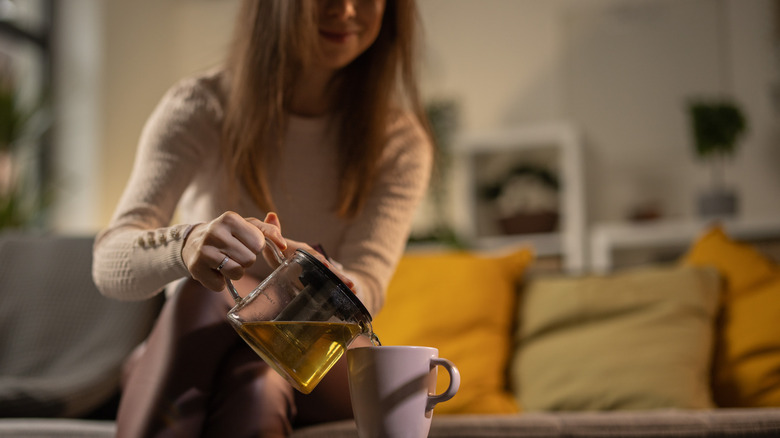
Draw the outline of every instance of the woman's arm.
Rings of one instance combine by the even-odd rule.
[[[166,284],[189,274],[180,256],[183,244],[192,224],[169,225],[183,192],[219,147],[219,119],[222,113],[214,97],[193,78],[182,82],[166,94],[148,120],[142,133],[132,173],[109,226],[98,234],[94,247],[93,279],[101,292],[110,297],[127,300],[138,300],[148,298],[159,292]]]

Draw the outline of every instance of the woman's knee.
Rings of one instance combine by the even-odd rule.
[[[174,292],[167,300],[150,336],[138,356],[154,363],[156,367],[164,367],[171,371],[170,377],[178,381],[192,378],[196,374],[212,373],[221,363],[223,354],[241,341],[227,320],[226,314],[229,309],[218,293],[206,289],[196,281],[190,279],[179,282],[176,286]],[[201,376],[196,380],[203,381],[207,376]],[[213,374],[207,378],[213,378]]]

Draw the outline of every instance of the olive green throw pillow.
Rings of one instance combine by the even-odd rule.
[[[719,273],[709,268],[655,266],[604,276],[545,278],[531,282],[520,300],[517,342],[511,369],[513,390],[524,411],[649,409],[658,408],[708,408],[713,406],[709,382],[714,319],[717,311],[720,287]]]

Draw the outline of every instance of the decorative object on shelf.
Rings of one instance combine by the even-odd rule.
[[[579,129],[568,120],[552,120],[554,121],[526,123],[482,131],[467,131],[459,134],[454,145],[454,172],[458,175],[452,179],[453,187],[452,220],[458,235],[474,249],[485,250],[497,250],[514,246],[527,246],[533,248],[536,258],[548,267],[555,265],[571,273],[578,273],[586,268],[585,238],[586,234],[586,199],[584,175],[582,134]],[[501,229],[497,201],[499,190],[515,168],[527,165],[541,171],[535,174],[552,176],[551,181],[557,181],[557,191],[546,188],[529,190],[525,195],[542,192],[546,203],[553,198],[558,202],[548,210],[558,213],[553,232],[522,234],[507,234]]]
[[[738,197],[736,191],[727,185],[725,179],[726,165],[735,155],[739,145],[739,140],[747,128],[747,121],[742,111],[736,103],[728,99],[694,100],[689,105],[688,110],[693,130],[694,143],[696,155],[711,167],[712,175],[712,185],[698,196],[698,213],[704,217],[731,217],[736,215],[738,210]]]
[[[494,202],[500,229],[506,234],[523,234],[552,232],[557,229],[559,220],[558,205],[558,195],[560,184],[558,177],[551,171],[538,165],[521,163],[512,168],[506,175],[495,184],[484,187],[482,191],[482,196]]]
[[[631,208],[627,217],[628,221],[636,223],[641,222],[645,222],[656,221],[663,218],[664,214],[663,204],[657,200],[645,200],[637,203]]]

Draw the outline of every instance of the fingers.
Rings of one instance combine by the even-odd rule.
[[[254,218],[248,220],[259,229],[262,230],[266,239],[262,242],[263,246],[262,253],[265,260],[272,268],[276,268],[280,264],[281,260],[287,256],[283,255],[288,248],[287,240],[281,235],[281,225],[278,217],[275,213],[271,212],[266,215],[264,222]],[[268,242],[269,240],[274,247],[269,247]],[[279,257],[276,256],[281,253]]]
[[[211,290],[220,291],[225,288],[225,279],[238,280],[244,276],[246,269],[255,264],[259,253],[274,269],[279,263],[267,241],[289,256],[297,249],[303,249],[315,257],[343,281],[350,289],[354,289],[354,283],[343,271],[340,265],[335,264],[325,255],[323,250],[317,251],[307,244],[286,239],[282,236],[280,220],[275,213],[268,213],[263,221],[256,218],[244,218],[233,212],[227,212],[209,223],[196,225],[189,234],[182,250],[182,258],[192,277]]]
[[[185,242],[182,251],[183,260],[193,278],[202,283],[205,287],[217,291],[224,289],[224,276],[236,281],[243,276],[246,268],[251,267],[257,260],[257,256],[266,248],[266,237],[281,249],[286,249],[287,243],[281,234],[279,218],[274,214],[268,214],[266,223],[255,218],[244,218],[233,212],[227,212],[209,223],[195,226]]]
[[[249,223],[263,234],[264,238],[259,242],[259,248],[255,248],[258,254],[266,245],[266,239],[271,241],[281,252],[287,249],[287,242],[281,233],[281,228],[278,217],[275,213],[269,213],[266,217],[266,221],[261,221],[256,218],[248,218],[247,221]]]
[[[230,259],[229,256],[225,256],[218,267],[215,270],[219,273]]]
[[[216,260],[210,260],[210,267],[215,270],[222,262],[225,256],[230,257],[219,273],[235,280],[243,274],[243,269],[252,265],[256,262],[257,256],[264,246],[264,234],[241,217],[234,213],[226,213],[216,220],[209,224],[208,231],[204,244],[217,249]]]

